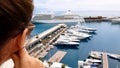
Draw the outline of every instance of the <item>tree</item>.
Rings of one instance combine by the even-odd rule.
[[[61,68],[65,68],[67,66],[64,64],[62,64]]]

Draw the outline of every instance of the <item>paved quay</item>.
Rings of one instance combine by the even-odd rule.
[[[49,50],[54,47],[49,46],[52,44],[53,44],[56,39],[67,29],[67,25],[63,24],[59,24],[55,26],[39,34],[38,34],[27,40],[26,41],[25,46],[31,56],[33,56],[37,58],[43,58],[47,55]]]
[[[47,61],[52,62],[59,62],[63,59],[62,58],[68,53],[63,51],[58,51]]]
[[[26,41],[25,45],[26,47],[41,39],[47,36],[53,32],[54,32],[58,29],[64,27],[66,28],[67,26],[64,24],[59,24],[55,26],[54,27],[43,32],[37,35],[38,37],[37,39],[36,36],[34,36],[28,40]],[[62,32],[63,32],[63,31],[62,30]],[[60,33],[59,32],[59,34],[60,34]]]

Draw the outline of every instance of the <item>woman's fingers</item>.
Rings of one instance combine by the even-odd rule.
[[[16,63],[19,61],[19,57],[15,54],[13,54],[12,57],[13,62]]]
[[[12,58],[14,62],[15,66],[14,68],[45,68],[42,62],[36,58],[29,56],[25,48],[22,48],[19,52],[13,55]]]
[[[28,52],[27,51],[24,47],[18,51],[18,54],[20,58],[22,58],[28,56]]]

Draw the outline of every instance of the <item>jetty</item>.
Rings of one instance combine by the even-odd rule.
[[[107,53],[103,53],[102,56],[103,64],[103,68],[109,68],[108,63]]]
[[[46,52],[52,48],[50,45],[53,44],[56,39],[67,29],[67,25],[63,24],[59,24],[41,33],[34,36],[26,41],[25,46],[27,50],[30,55],[36,57],[36,58],[40,58],[40,59],[45,57],[46,56],[48,52]]]
[[[60,62],[64,56],[65,56],[67,52],[62,51],[58,51],[47,61],[52,62]]]
[[[97,22],[95,21],[99,22],[107,20],[106,19],[106,17],[98,16],[94,17],[90,16],[89,17],[85,17],[84,16],[85,22]]]

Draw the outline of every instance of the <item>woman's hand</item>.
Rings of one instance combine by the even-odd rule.
[[[25,48],[21,49],[18,53],[12,55],[12,57],[14,64],[14,68],[45,68],[42,62],[36,58],[29,56]]]

